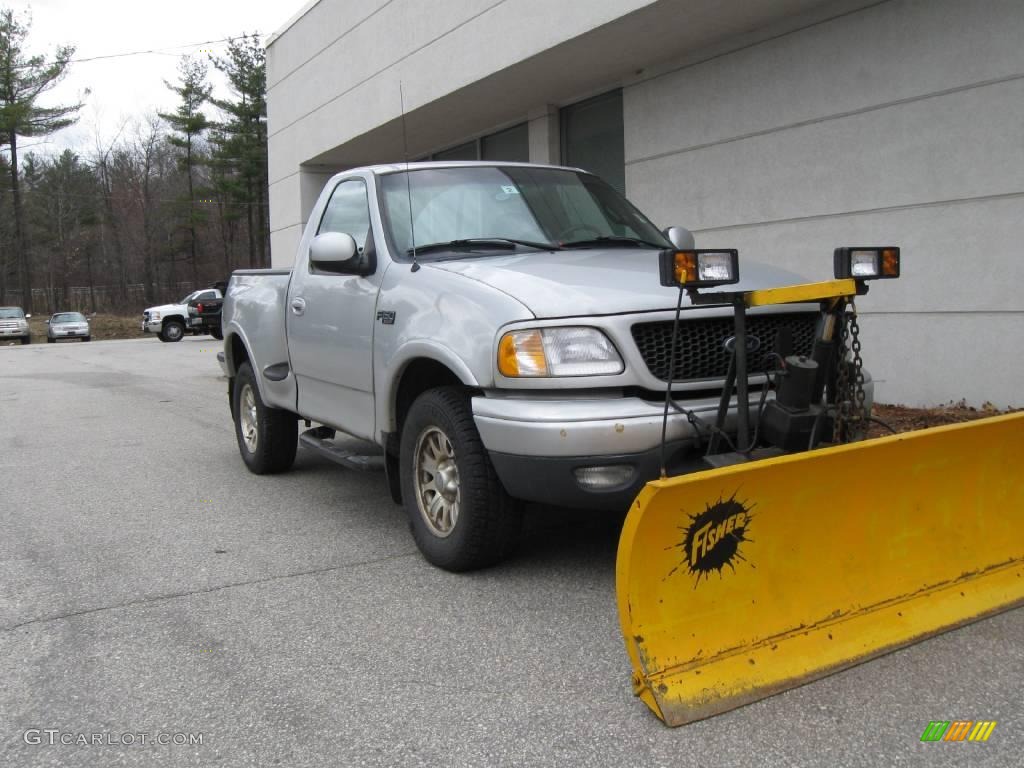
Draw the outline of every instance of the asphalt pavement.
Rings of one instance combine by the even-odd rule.
[[[0,766],[684,766],[1018,766],[1024,762],[1024,609],[1004,613],[783,694],[690,726],[666,729],[631,692],[614,596],[614,559],[620,516],[532,507],[518,556],[498,568],[456,576],[428,566],[415,551],[402,511],[389,500],[382,475],[350,472],[301,449],[293,472],[268,478],[249,475],[238,456],[214,340],[200,337],[169,345],[150,339],[0,347]],[[988,743],[921,743],[929,720],[997,720]]]

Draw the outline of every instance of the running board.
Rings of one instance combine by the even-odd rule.
[[[384,469],[384,457],[382,453],[371,455],[354,451],[340,446],[334,442],[335,430],[322,426],[306,430],[299,436],[299,442],[301,446],[315,451],[325,457],[349,469],[360,471],[380,471]]]

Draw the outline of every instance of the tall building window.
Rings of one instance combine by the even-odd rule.
[[[522,123],[503,130],[432,154],[425,159],[441,161],[483,160],[490,161],[529,162],[528,123]]]
[[[527,123],[522,123],[510,128],[481,138],[481,159],[491,161],[529,162],[529,150],[528,127]]]
[[[436,153],[431,156],[431,160],[448,161],[453,161],[478,160],[478,150],[476,141],[472,141]]]
[[[560,112],[562,162],[566,165],[584,169],[601,177],[621,193],[625,194],[623,107],[621,88],[565,107]]]

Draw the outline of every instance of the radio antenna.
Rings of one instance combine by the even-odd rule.
[[[420,268],[417,259],[414,226],[414,220],[412,208],[411,187],[411,182],[409,172],[409,163],[405,113],[404,106],[404,95],[402,81],[399,81],[400,99],[400,106],[402,127],[403,145],[403,152],[405,164],[405,174],[407,186],[407,193],[409,209],[409,217],[412,257],[413,263],[411,271],[416,273]]]

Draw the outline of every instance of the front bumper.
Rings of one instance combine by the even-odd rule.
[[[144,321],[142,323],[142,331],[145,333],[159,334],[162,330],[162,321]]]
[[[664,403],[632,397],[553,399],[499,397],[475,397],[472,402],[476,425],[497,473],[508,492],[516,498],[540,503],[583,508],[625,510],[646,482],[659,476],[661,461],[660,445]],[[666,453],[674,472],[682,472],[685,461],[695,452],[700,442],[697,431],[685,416],[670,409],[666,431]],[[577,470],[598,466],[628,467],[629,476],[621,482],[597,490],[579,482]],[[687,400],[684,405],[704,421],[713,423],[717,410],[718,399]]]
[[[24,328],[4,328],[0,329],[0,338],[21,338],[30,336],[30,331],[28,327]]]
[[[580,397],[570,399],[550,399],[535,397],[475,397],[472,401],[475,422],[485,447],[491,452],[548,458],[579,456],[613,456],[647,451],[660,445],[664,403],[635,397]],[[697,431],[684,415],[670,409],[666,433],[668,442],[697,440]],[[705,421],[713,422],[718,406],[718,398],[687,399],[677,395],[676,401]],[[756,409],[759,392],[751,396],[751,408]],[[735,401],[730,416],[735,413]]]
[[[598,397],[565,399],[529,397],[474,397],[472,403],[475,423],[499,477],[512,496],[529,501],[583,508],[625,510],[645,483],[659,476],[661,464],[661,437],[664,403],[635,397]],[[666,428],[666,465],[671,476],[704,468],[699,460],[705,437],[717,415],[718,397],[685,399],[685,395],[676,395],[676,403],[692,412],[706,426],[699,429],[684,415],[670,408]],[[631,467],[633,472],[619,484],[598,488],[580,481],[576,470],[599,467]],[[737,399],[732,399],[724,431],[736,434]],[[755,391],[750,394],[751,430],[755,425],[761,392]],[[865,392],[869,406],[873,401],[873,381],[865,374]]]

